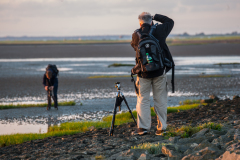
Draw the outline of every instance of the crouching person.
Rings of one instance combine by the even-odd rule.
[[[59,72],[56,66],[57,65],[53,65],[49,64],[46,69],[46,71],[44,75],[43,76],[43,83],[44,87],[47,92],[48,102],[47,110],[50,110],[51,108],[51,99],[52,97],[54,102],[54,106],[57,110],[58,108],[57,92],[58,88],[58,80],[57,75],[58,77],[58,72]]]

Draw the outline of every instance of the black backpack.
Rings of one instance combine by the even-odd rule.
[[[136,31],[139,37],[139,42],[137,52],[137,58],[136,56],[137,65],[133,68],[133,72],[134,74],[138,74],[140,71],[144,73],[145,72],[149,72],[159,70],[160,68],[164,68],[166,66],[170,67],[172,66],[171,61],[170,61],[166,58],[165,58],[161,48],[159,44],[159,42],[152,34],[158,24],[156,23],[155,25],[151,26],[151,29],[149,33],[143,33],[139,32],[139,30]]]
[[[54,64],[48,64],[47,69],[46,67],[46,71],[50,69],[51,69],[56,76],[60,75],[59,74],[59,70],[58,70],[56,65]]]

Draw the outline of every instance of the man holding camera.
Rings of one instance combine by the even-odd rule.
[[[137,112],[137,121],[138,127],[136,131],[132,132],[132,135],[142,135],[146,134],[151,127],[151,121],[150,98],[150,92],[152,87],[154,106],[154,110],[157,116],[158,122],[157,128],[156,135],[162,135],[167,127],[167,78],[166,74],[170,69],[174,69],[174,62],[172,58],[171,54],[166,43],[166,39],[172,29],[174,25],[174,21],[166,16],[158,14],[151,16],[151,14],[147,12],[143,12],[138,17],[140,25],[140,29],[138,29],[133,33],[131,45],[136,52],[136,66],[138,67],[132,69],[132,74],[137,74],[137,78],[136,85],[138,89],[137,102],[136,108]],[[140,44],[144,36],[148,35],[150,32],[153,37],[161,51],[157,52],[158,53],[149,58],[148,52],[143,54],[141,48]],[[157,54],[161,52],[162,56],[158,56],[163,58],[171,64],[166,66],[163,59],[163,65],[156,70],[152,71],[146,71],[148,68],[143,69],[143,59],[147,59],[145,63],[152,62],[153,56],[157,55]],[[154,27],[153,20],[163,23]],[[152,47],[147,44],[146,43],[144,51]],[[145,58],[141,56],[145,54]]]
[[[50,110],[51,108],[51,98],[53,98],[54,102],[54,106],[57,110],[58,108],[57,94],[58,86],[58,80],[56,72],[55,74],[54,71],[49,67],[47,67],[46,72],[43,77],[43,83],[44,87],[48,94],[48,103],[47,110]]]

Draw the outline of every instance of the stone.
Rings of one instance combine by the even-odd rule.
[[[238,154],[234,152],[227,151],[221,156],[221,160],[240,160],[240,153]]]
[[[193,143],[193,145],[192,143],[190,147],[193,148],[197,147],[199,145],[197,143]]]
[[[182,160],[206,160],[218,158],[220,156],[221,152],[210,147],[207,147],[199,151],[196,151],[191,154],[189,154],[182,158]]]
[[[204,141],[192,149],[193,148],[188,149],[185,153],[184,151],[184,155],[187,155],[193,153],[193,152],[201,150],[207,147],[210,147],[215,150],[219,150],[219,149],[216,145],[212,144],[209,142],[207,141],[209,140],[204,140]]]
[[[219,98],[215,95],[210,95],[209,97],[210,99],[219,100]]]
[[[179,138],[181,137],[170,137],[169,140],[170,143],[177,143]]]
[[[180,158],[183,156],[179,153],[178,153],[175,147],[176,146],[170,145],[165,145],[167,146],[162,146],[162,150],[161,150],[163,154],[164,154],[168,157],[171,157]]]
[[[240,97],[238,95],[234,95],[233,97],[233,101],[235,99],[237,99]]]
[[[178,144],[194,143],[198,143],[198,144],[205,140],[207,138],[203,137],[195,137],[191,138],[185,138],[179,139]]]
[[[96,128],[93,126],[92,126],[88,128],[91,132],[92,131]]]
[[[142,153],[138,159],[139,160],[148,160],[150,158],[146,155],[148,154]]]
[[[200,131],[192,135],[192,139],[194,137],[199,137],[203,136],[207,133],[209,132],[209,128],[205,128]]]
[[[134,160],[139,159],[142,154],[143,154],[147,155],[146,150],[142,149],[130,149],[126,151],[125,151],[115,154],[108,158],[108,160]],[[143,155],[142,159],[144,157]]]
[[[214,100],[212,99],[203,99],[202,98],[201,103],[213,103]]]
[[[225,134],[228,138],[233,139],[234,135],[236,131],[235,129],[229,129],[231,130],[227,130],[229,131]]]
[[[182,145],[176,144],[175,146],[176,150],[182,154],[190,148],[191,148],[192,143],[188,143],[184,144],[180,144]],[[195,144],[196,144],[196,143],[195,142]],[[197,143],[197,145],[198,145],[198,144]]]
[[[226,150],[229,151],[234,152],[232,151],[239,150],[240,152],[240,142],[236,143],[235,143],[227,147]]]
[[[240,120],[235,120],[233,123],[236,125],[240,124]]]

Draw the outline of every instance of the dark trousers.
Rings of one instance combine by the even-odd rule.
[[[48,108],[50,108],[51,107],[51,98],[53,98],[53,101],[54,101],[54,107],[56,108],[58,106],[58,101],[57,101],[57,90],[58,90],[58,86],[57,87],[54,87],[53,91],[52,91],[52,96],[50,97],[49,94],[48,94]],[[47,92],[48,93],[48,92]]]

